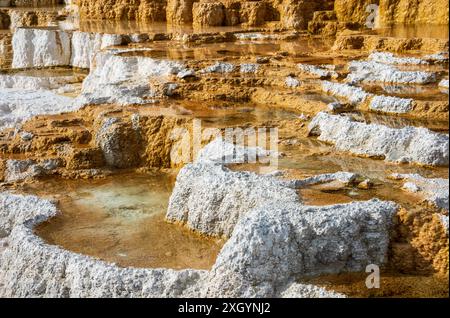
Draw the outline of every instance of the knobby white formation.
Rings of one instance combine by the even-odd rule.
[[[157,85],[162,85],[169,84],[168,76],[186,72],[186,68],[180,63],[167,60],[162,60],[141,56],[132,56],[120,55],[129,52],[118,50],[106,50],[97,54],[95,60],[95,67],[91,69],[90,73],[83,83],[82,94],[77,98],[77,102],[83,105],[88,104],[116,103],[122,105],[151,103],[159,93],[158,88],[150,83],[151,80],[155,80]],[[164,87],[159,89],[164,91]]]
[[[319,78],[337,78],[340,76],[339,75],[336,71],[312,65],[302,64],[298,64],[298,68],[303,72],[309,74],[310,74]]]
[[[48,67],[51,66],[66,66],[70,64],[71,50],[71,40],[68,33],[60,30],[19,28],[15,32],[12,39],[13,53],[13,57],[12,68],[19,68]]]
[[[48,114],[56,114],[78,110],[82,106],[89,104],[96,104],[115,103],[121,105],[153,103],[157,97],[171,94],[175,87],[167,78],[172,75],[185,74],[190,72],[180,63],[167,60],[161,60],[140,56],[123,56],[128,50],[104,50],[97,54],[95,60],[95,66],[91,69],[90,73],[83,82],[81,94],[75,99],[55,94],[70,89],[67,84],[82,80],[76,76],[46,77],[41,78],[30,76],[0,75],[0,129],[18,125],[37,115]]]
[[[371,101],[369,107],[371,110],[380,112],[391,113],[406,113],[410,112],[413,108],[414,100],[412,99],[407,99],[403,98],[380,95],[378,96],[374,96]]]
[[[195,287],[204,271],[188,270],[178,271],[167,269],[136,269],[120,268],[114,265],[99,261],[89,257],[69,252],[55,246],[48,245],[33,234],[32,227],[55,215],[58,211],[53,203],[33,196],[20,196],[8,194],[0,194],[0,210],[1,220],[10,215],[10,221],[7,225],[6,233],[11,233],[7,239],[9,245],[0,255],[0,279],[4,285],[0,288],[0,297],[194,297],[199,296],[199,290]]]
[[[233,35],[240,40],[260,40],[275,39],[276,37],[276,36],[268,34],[254,33],[238,33]]]
[[[335,173],[323,174],[314,176],[301,180],[295,180],[295,185],[300,188],[303,187],[320,184],[332,182],[338,182],[346,186],[354,182],[359,176],[358,174],[347,172],[339,172]]]
[[[0,193],[0,215],[5,222],[0,223],[0,237],[7,242],[6,247],[0,249],[0,297],[164,297],[203,297],[215,294],[225,298],[227,294],[221,294],[222,287],[216,286],[216,282],[227,279],[216,277],[221,273],[219,269],[215,272],[210,272],[199,270],[143,269],[123,268],[89,257],[73,253],[45,243],[33,233],[32,227],[59,213],[54,203],[32,196],[24,196],[7,193]],[[274,293],[274,289],[269,290],[254,285],[246,287],[255,290],[254,295],[285,297],[342,297],[344,296],[315,286],[298,284],[294,287],[290,284],[279,289],[284,293]],[[289,277],[280,277],[278,281],[289,281]],[[219,268],[223,269],[223,262]]]
[[[449,216],[447,215],[439,214],[439,216],[441,223],[446,230],[447,234],[449,231]]]
[[[431,72],[415,71],[402,71],[394,66],[371,61],[351,61],[348,66],[350,73],[345,80],[349,83],[354,84],[362,82],[398,83],[403,84],[426,84],[435,82],[437,78],[436,74]]]
[[[0,253],[0,280],[5,283],[0,288],[0,296],[95,297],[196,297],[200,296],[239,297],[341,297],[343,296],[311,285],[292,284],[297,278],[324,273],[337,273],[343,271],[360,271],[369,263],[384,264],[386,257],[392,218],[398,209],[397,204],[376,200],[323,207],[310,207],[302,205],[295,188],[302,185],[332,181],[353,182],[355,175],[348,173],[341,173],[309,178],[300,183],[279,180],[272,176],[262,176],[246,172],[233,172],[217,161],[246,150],[242,148],[233,149],[225,147],[227,155],[215,155],[214,151],[222,141],[217,141],[200,155],[200,160],[185,167],[178,177],[167,216],[171,221],[188,222],[190,227],[211,235],[225,235],[230,237],[211,271],[156,269],[141,269],[121,268],[46,244],[34,235],[32,230],[35,225],[58,213],[54,204],[35,197],[21,196],[3,193],[0,198],[0,214],[6,223],[2,225],[2,237],[7,236],[8,247]],[[260,149],[251,149],[251,153],[265,152]]]
[[[203,73],[230,73],[234,71],[235,69],[235,65],[230,63],[218,62],[214,64],[210,66],[209,66],[199,72]]]
[[[282,292],[298,277],[344,271],[358,271],[371,262],[382,264],[385,260],[389,239],[389,230],[392,218],[398,208],[394,203],[384,202],[377,200],[324,207],[309,207],[302,204],[296,189],[306,185],[336,181],[349,183],[356,179],[356,175],[344,172],[308,178],[304,180],[284,181],[271,176],[263,176],[247,172],[233,171],[214,161],[202,160],[186,166],[180,171],[170,202],[166,218],[171,221],[184,223],[190,228],[205,234],[230,237],[220,254],[212,270],[208,276],[207,295],[213,297],[272,297],[280,294],[288,296]],[[317,295],[316,291],[303,285],[295,287],[297,291]],[[204,153],[212,154],[212,148]]]
[[[29,68],[59,66],[70,66],[82,68],[90,68],[95,53],[108,47],[123,44],[123,35],[80,32],[81,31],[71,32],[48,28],[49,29],[20,28],[15,31],[12,42],[13,50],[13,68]]]
[[[262,176],[250,172],[232,171],[221,164],[199,162],[186,165],[180,172],[170,200],[166,218],[170,221],[183,223],[190,228],[202,233],[210,235],[230,237],[237,222],[246,213],[260,205],[279,200],[286,201],[298,201],[298,196],[294,188],[290,188],[290,183],[281,181],[274,177]]]
[[[118,50],[110,49],[96,54],[95,65],[83,83],[81,94],[75,99],[55,94],[74,90],[70,83],[81,81],[80,77],[72,76],[37,77],[24,75],[0,75],[0,129],[17,125],[37,115],[48,114],[55,114],[74,111],[87,104],[115,103],[121,105],[152,103],[158,97],[172,94],[177,85],[168,82],[171,75],[188,74],[191,72],[178,62],[148,58],[143,56],[124,56],[131,50]],[[94,37],[94,43],[87,41],[82,52],[78,52],[74,61],[81,67],[90,63],[90,59],[97,46],[101,47],[116,43],[121,40],[114,37],[104,35]],[[21,64],[22,67],[36,67],[36,61],[46,60],[46,56],[53,56],[49,50],[53,47],[49,43],[48,47],[43,47],[38,50],[30,50],[33,54],[32,58],[23,58],[30,63]],[[34,35],[34,29],[19,29],[19,36],[22,31],[26,36]],[[47,30],[37,30],[46,31],[56,37],[57,31]],[[46,61],[43,65],[39,64],[37,66],[50,66]],[[48,37],[43,37],[44,41],[48,41]],[[29,53],[24,45],[23,50]],[[75,33],[82,37],[82,33]]]
[[[272,202],[294,202],[299,204],[300,200],[298,196],[297,189],[311,185],[335,182],[345,185],[350,184],[356,180],[358,175],[352,173],[344,172],[315,176],[302,180],[279,180],[276,175],[259,175],[251,172],[233,171],[224,165],[231,163],[248,162],[250,158],[254,158],[268,155],[261,148],[243,148],[223,141],[219,138],[203,149],[195,162],[184,167],[179,174],[170,201],[166,218],[173,222],[181,222],[190,228],[207,235],[222,236],[229,237],[232,233],[235,225],[247,212],[254,208]]]
[[[292,283],[288,288],[281,293],[281,298],[298,298],[300,294],[305,298],[345,298],[345,295],[331,291],[324,290],[324,289],[313,285],[307,284]]]
[[[11,75],[4,74],[0,74],[0,89],[5,88],[13,89],[36,90],[57,90],[67,85],[81,82],[81,77],[73,75],[61,76],[45,76],[41,77],[35,76],[31,76],[24,74],[19,73]]]
[[[440,178],[425,178],[420,175],[416,174],[393,174],[391,177],[397,180],[405,180],[405,183],[403,187],[406,191],[417,193],[424,197],[424,199],[440,209],[449,210],[449,180]]]
[[[283,291],[286,285],[300,277],[347,271],[362,271],[367,264],[383,264],[387,256],[386,252],[389,244],[389,232],[397,206],[393,203],[373,200],[371,201],[324,207],[307,207],[295,202],[279,201],[258,207],[241,218],[229,240],[225,245],[209,275],[208,296],[244,297],[261,297],[274,296]]]
[[[46,244],[39,238],[34,235],[32,228],[36,225],[54,216],[59,212],[54,203],[34,196],[25,196],[6,193],[0,193],[0,237],[7,237],[7,247],[0,255],[0,279],[3,284],[0,288],[0,297],[199,297],[201,289],[197,286],[201,276],[206,274],[206,271],[190,270],[177,271],[168,269],[142,269],[122,268],[85,256],[69,252],[57,247]]]
[[[62,160],[56,159],[45,159],[38,162],[34,160],[28,159],[30,160],[9,160],[6,162],[5,177],[5,182],[16,182],[21,181],[52,174],[57,169],[62,166]]]
[[[319,140],[331,143],[335,145],[336,149],[349,152],[358,155],[383,158],[387,161],[402,163],[412,163],[436,166],[448,166],[449,162],[449,140],[447,135],[434,133],[425,128],[407,127],[400,129],[395,129],[376,124],[368,124],[357,122],[347,116],[333,115],[321,112],[312,120],[309,126],[310,134],[319,136]]]
[[[400,65],[428,65],[429,61],[426,59],[411,57],[400,57],[396,56],[392,53],[386,52],[374,52],[369,55],[368,59],[372,61],[385,64]]]
[[[250,172],[232,171],[223,165],[227,164],[250,162],[268,159],[273,156],[278,156],[277,153],[260,148],[239,146],[225,141],[221,138],[217,138],[200,151],[195,162],[187,165],[179,172],[173,193],[170,200],[166,218],[171,221],[182,222],[190,228],[205,234],[230,237],[236,223],[246,212],[263,203],[279,200],[297,201],[298,197],[296,192],[288,181],[281,181],[274,177],[262,176]]]
[[[291,76],[287,76],[285,80],[285,84],[287,87],[294,88],[295,88],[301,85],[300,81],[296,78]]]
[[[387,84],[389,85],[380,85],[380,86],[386,93],[391,94],[392,94],[415,95],[420,94],[425,92],[426,90],[423,86],[411,85],[391,84]]]
[[[42,221],[57,214],[57,208],[51,201],[38,198],[34,196],[28,196],[26,197],[5,192],[6,193],[0,193],[0,237],[2,238],[8,236],[13,228],[22,224],[30,219],[36,218],[37,220]]]
[[[227,141],[220,137],[215,139],[199,151],[196,160],[197,163],[213,163],[226,164],[239,163],[263,161],[267,161],[280,156],[279,152],[267,150],[261,147],[249,147],[235,144],[232,142]]]
[[[329,94],[346,99],[355,105],[362,104],[370,99],[369,108],[370,110],[378,112],[402,114],[401,113],[409,113],[413,108],[414,100],[410,99],[380,95],[375,95],[368,93],[359,87],[343,83],[338,83],[323,81],[322,84],[322,90]]]
[[[73,98],[58,95],[50,91],[42,90],[37,91],[33,90],[19,89],[4,89],[0,88],[0,129],[18,126],[26,120],[38,115],[45,114],[56,114],[78,110],[76,109],[80,108],[73,103]]]
[[[362,88],[343,83],[336,83],[327,81],[323,81],[321,86],[323,91],[329,94],[347,99],[353,104],[357,104],[362,103],[372,96],[372,95],[364,91]]]
[[[121,35],[113,34],[108,34],[90,33],[77,31],[72,34],[72,50],[70,64],[72,66],[80,68],[91,68],[93,60],[95,53],[108,47],[122,44],[123,38]]]
[[[135,127],[129,127],[125,126],[116,118],[99,118],[97,120],[99,128],[95,135],[95,144],[101,149],[106,162],[109,166],[117,168],[126,168],[134,166],[137,159],[137,153],[131,149],[134,140],[138,139],[138,129]],[[124,133],[129,131],[129,134]]]
[[[449,56],[448,52],[440,52],[435,54],[427,55],[423,58],[430,61],[431,61],[435,63],[444,63],[449,61]]]
[[[240,65],[240,72],[243,73],[255,73],[257,72],[259,68],[259,64],[251,63],[244,63]]]

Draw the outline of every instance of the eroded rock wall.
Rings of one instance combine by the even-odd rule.
[[[248,1],[224,0],[217,1],[213,0],[138,0],[131,1],[121,0],[102,0],[98,1],[80,0],[79,4],[81,17],[93,19],[121,19],[161,21],[166,21],[172,24],[189,24],[194,23],[195,26],[232,26],[242,24],[250,26],[259,26],[272,21],[280,22],[280,26],[287,28],[297,28],[306,29],[308,22],[312,19],[314,11],[332,8],[332,1],[319,2],[312,0],[270,0]]]
[[[80,13],[83,18],[98,19],[112,19],[116,20],[125,19],[133,20],[166,21],[172,24],[189,24],[193,22],[197,26],[230,26],[242,24],[252,26],[259,26],[269,22],[276,21],[281,28],[307,29],[309,21],[320,20],[324,15],[320,14],[314,18],[316,12],[332,11],[334,6],[335,15],[337,23],[355,23],[362,26],[378,12],[378,17],[374,22],[384,24],[398,23],[411,24],[448,24],[448,2],[443,0],[436,1],[432,0],[347,0],[325,1],[303,0],[269,0],[247,1],[225,0],[135,0],[131,1],[121,0],[101,0],[97,1],[85,0],[79,0]],[[329,28],[337,26],[328,23]],[[376,5],[380,9],[376,12]]]
[[[195,0],[167,0],[166,17],[168,23],[175,24],[180,24],[189,23],[193,21],[193,16],[192,11]]]
[[[449,24],[449,3],[445,0],[380,0],[380,22],[383,24],[397,23],[412,24]]]
[[[335,7],[334,7],[338,20],[344,22],[354,22],[364,24],[369,16],[371,12],[365,12],[367,7],[372,4],[378,5],[380,0],[335,0]]]
[[[83,18],[98,19],[108,19],[117,20],[124,19],[133,20],[140,19],[138,20],[165,21],[165,14],[167,2],[166,0],[102,0],[98,1],[84,0],[80,0],[79,2],[80,12],[80,16]]]
[[[449,24],[448,1],[444,0],[335,0],[335,10],[339,21],[346,22],[354,22],[362,24],[366,23],[373,11],[367,6],[374,4],[379,6],[379,18],[378,22],[382,25],[391,24],[407,24],[411,25],[418,24]]]

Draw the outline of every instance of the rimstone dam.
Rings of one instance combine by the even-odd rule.
[[[284,298],[449,297],[449,30],[449,2],[444,0],[0,0],[0,297],[5,298],[129,298]]]

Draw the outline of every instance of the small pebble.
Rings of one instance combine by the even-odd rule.
[[[20,136],[23,141],[31,141],[33,139],[34,135],[32,133],[28,132],[22,132]]]
[[[365,180],[358,184],[358,188],[361,189],[365,189],[365,190],[369,189],[373,187],[373,183],[368,179]]]

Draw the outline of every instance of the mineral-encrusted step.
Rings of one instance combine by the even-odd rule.
[[[334,144],[337,150],[346,151],[358,155],[385,159],[386,161],[402,163],[411,163],[434,166],[448,166],[449,162],[448,152],[449,148],[449,140],[448,135],[434,133],[424,128],[407,127],[400,129],[394,129],[380,125],[360,123],[352,120],[349,116],[332,115],[322,112],[312,120],[309,126],[310,134],[319,136],[319,140]]]

